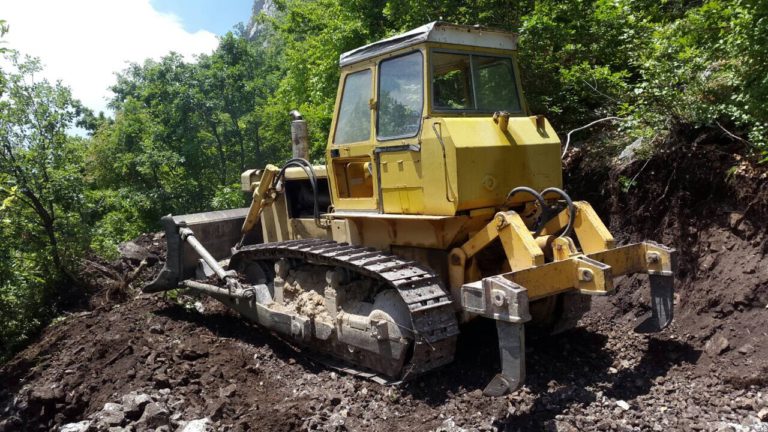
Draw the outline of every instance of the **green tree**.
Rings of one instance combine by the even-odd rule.
[[[72,251],[67,250],[69,240],[73,238],[78,230],[77,220],[83,196],[81,148],[70,140],[66,132],[76,121],[77,105],[68,89],[60,84],[51,84],[45,80],[36,81],[33,76],[41,70],[38,60],[22,59],[16,52],[7,57],[13,68],[3,73],[0,90],[0,171],[2,185],[0,196],[4,199],[6,213],[13,207],[31,218],[24,230],[37,241],[35,245],[45,245],[56,273],[67,274],[70,267],[65,261]]]
[[[84,140],[67,136],[66,132],[76,121],[78,105],[66,87],[35,78],[40,69],[39,62],[9,51],[0,76],[0,359],[10,353],[37,330],[51,316],[55,303],[68,293],[55,287],[69,287],[75,277],[79,257],[85,249],[88,227],[85,218],[83,158]]]
[[[216,143],[220,160],[220,184],[224,186],[232,182],[228,168],[230,159],[234,159],[234,174],[238,174],[261,157],[260,117],[258,107],[263,104],[270,90],[268,76],[256,75],[264,71],[263,59],[258,56],[256,47],[245,39],[235,37],[231,32],[222,38],[216,51],[211,56],[201,56],[195,70],[196,87],[193,92],[196,103],[196,111]]]
[[[118,75],[111,104],[117,113],[113,122],[100,122],[89,150],[89,170],[93,177],[94,189],[89,195],[104,211],[104,217],[96,223],[95,247],[102,253],[112,249],[116,241],[125,240],[141,232],[156,229],[160,216],[169,213],[179,214],[214,209],[235,203],[244,204],[239,187],[239,175],[245,168],[261,166],[274,159],[273,147],[265,143],[262,134],[265,106],[273,91],[275,65],[265,53],[268,48],[230,34],[221,38],[219,46],[211,55],[201,55],[196,62],[185,61],[179,54],[171,54],[157,61],[149,60],[140,65],[135,63]]]

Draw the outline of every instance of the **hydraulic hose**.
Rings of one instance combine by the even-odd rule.
[[[573,224],[573,220],[575,216],[575,207],[572,200],[568,194],[559,188],[551,187],[544,190],[540,193],[530,187],[520,186],[511,190],[507,195],[505,202],[509,202],[514,196],[520,193],[526,193],[534,197],[541,207],[542,211],[547,208],[544,196],[549,193],[554,193],[561,197],[566,201],[568,208],[568,222],[564,231],[558,236],[561,237],[568,236],[572,230]],[[534,234],[534,237],[538,237],[544,227],[545,223],[549,220],[542,220],[538,225]]]
[[[518,186],[513,189],[508,193],[506,197],[505,202],[509,202],[511,199],[513,197],[519,193],[527,193],[534,197],[543,209],[545,205],[545,202],[542,195],[537,192],[533,189],[529,187],[523,186]]]
[[[293,158],[285,163],[273,181],[273,187],[276,187],[284,177],[286,169],[292,166],[302,168],[307,175],[311,185],[313,194],[313,214],[316,225],[320,227],[320,219],[318,199],[318,193],[317,176],[311,164],[307,160],[300,158]]]
[[[565,230],[557,237],[564,237],[569,235],[571,231],[573,226],[573,222],[575,215],[575,207],[572,200],[568,194],[562,190],[554,187],[550,187],[542,191],[541,194],[542,197],[549,193],[554,193],[558,195],[563,198],[566,202],[568,207],[568,221]],[[543,229],[544,225],[547,221],[543,221],[536,231],[534,236],[538,236]]]

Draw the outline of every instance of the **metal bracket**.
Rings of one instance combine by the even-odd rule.
[[[612,270],[610,266],[585,256],[580,256],[576,258],[578,278],[578,289],[581,294],[594,295],[603,295],[612,294],[614,290]]]
[[[501,364],[501,372],[494,377],[484,390],[484,394],[491,396],[499,396],[518,389],[524,381],[525,375],[525,356],[524,323],[531,320],[527,289],[500,275],[488,277],[476,282],[462,285],[461,290],[461,305],[464,311],[477,314],[492,319],[496,321]]]
[[[523,323],[531,320],[529,309],[527,290],[521,286],[499,275],[484,278],[480,281],[462,285],[461,292],[461,306],[466,311],[496,320],[517,323]]]

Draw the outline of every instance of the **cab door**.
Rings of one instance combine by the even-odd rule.
[[[386,214],[425,214],[424,181],[420,135],[424,108],[424,53],[420,50],[414,50],[406,53],[381,60],[378,66],[378,74],[375,158],[381,185],[380,189],[381,209]]]
[[[379,205],[373,159],[373,71],[372,67],[359,67],[342,73],[336,108],[326,156],[328,163],[332,201],[336,210],[372,211],[378,210]]]

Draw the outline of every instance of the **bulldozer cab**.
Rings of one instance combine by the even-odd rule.
[[[516,59],[516,37],[513,33],[435,22],[398,36],[371,44],[343,54],[340,59],[341,75],[335,111],[326,153],[332,200],[336,211],[365,211],[378,213],[452,216],[462,212],[501,205],[506,192],[518,185],[533,185],[540,188],[560,187],[559,139],[543,117],[530,117],[521,89]],[[458,165],[457,160],[469,158],[478,163]]]

